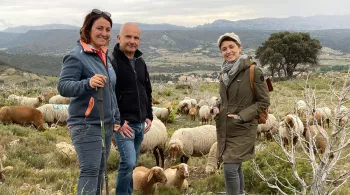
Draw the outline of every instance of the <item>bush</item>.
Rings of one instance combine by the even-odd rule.
[[[275,174],[284,185],[288,186],[287,179],[293,187],[294,186],[297,190],[301,188],[300,184],[293,176],[291,165],[277,159],[268,153],[267,150],[272,151],[279,156],[284,158],[283,152],[276,143],[272,142],[273,143],[268,143],[268,146],[266,150],[257,152],[255,160],[263,175],[268,178],[270,183],[275,183],[275,182],[271,175]],[[277,194],[278,191],[274,189],[268,187],[268,185],[260,179],[253,169],[253,163],[251,159],[250,161],[243,163],[243,170],[245,177],[245,182],[246,188],[250,193],[273,194]],[[303,160],[297,160],[297,168],[299,176],[304,179],[307,184],[309,179],[311,169],[310,165],[307,161]],[[290,191],[282,185],[278,185],[282,190],[288,194],[292,194],[292,191]]]
[[[192,90],[193,89],[191,85],[187,84],[178,84],[178,86],[177,84],[175,88],[178,89],[188,89]]]
[[[197,194],[197,193],[201,194],[205,192],[220,192],[225,191],[225,189],[224,176],[218,173],[216,173],[214,174],[209,176],[203,179],[196,180],[191,183],[191,185],[190,192],[193,193]]]
[[[171,113],[169,114],[168,121],[166,122],[170,123],[173,123],[175,120],[177,110],[173,108]]]
[[[166,89],[168,90],[160,91],[157,93],[161,96],[168,96],[168,97],[172,95],[173,93],[171,89]]]

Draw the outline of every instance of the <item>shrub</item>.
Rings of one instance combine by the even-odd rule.
[[[192,90],[193,89],[191,85],[187,84],[178,84],[178,86],[177,84],[175,88],[178,89],[191,89]]]

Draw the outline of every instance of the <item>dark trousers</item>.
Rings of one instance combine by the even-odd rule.
[[[103,184],[104,159],[102,153],[102,148],[101,125],[91,125],[87,124],[85,125],[76,125],[70,128],[70,134],[73,144],[78,156],[79,163],[80,169],[80,173],[78,181],[77,191],[77,195],[100,195],[101,188],[103,190]],[[113,125],[105,125],[106,137],[106,145],[107,157],[108,157],[111,145]]]
[[[245,185],[244,182],[244,177],[242,169],[242,163],[224,163],[223,167],[224,171],[225,184],[226,192],[227,195],[240,195],[244,194],[244,189]]]

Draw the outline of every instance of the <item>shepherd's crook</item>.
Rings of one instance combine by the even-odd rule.
[[[104,122],[104,118],[103,101],[103,90],[102,88],[98,88],[98,101],[100,118],[101,126],[102,147],[103,152],[104,164],[104,174],[106,189],[106,195],[109,195],[108,186],[108,182],[107,165],[107,158],[106,149],[105,138],[106,136]],[[102,194],[103,185],[102,187],[101,185],[100,190],[100,194]]]

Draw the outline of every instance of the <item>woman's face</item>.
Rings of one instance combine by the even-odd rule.
[[[90,34],[91,45],[96,49],[100,49],[102,47],[100,46],[105,46],[107,45],[110,38],[111,30],[111,25],[109,21],[102,17],[100,17],[100,18],[96,20],[92,26]]]
[[[233,41],[226,40],[221,43],[221,49],[220,47],[221,54],[227,62],[231,62],[238,58],[242,50],[242,47]]]

